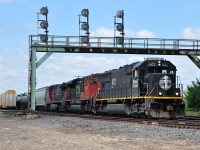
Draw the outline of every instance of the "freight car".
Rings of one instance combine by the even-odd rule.
[[[35,96],[36,98],[35,105],[36,103],[35,107],[36,105],[36,110],[46,110],[46,98],[47,88],[49,87],[42,87],[44,88],[40,88],[36,90],[36,94]],[[18,95],[17,94],[16,101],[16,105],[17,107],[15,108],[20,109],[24,109],[28,108],[29,102],[29,98],[30,98],[28,94],[29,93],[22,93]]]
[[[28,93],[20,93],[22,94],[18,94],[16,98],[16,109],[23,109],[23,110],[28,108],[28,102],[29,98],[28,97]]]
[[[70,93],[68,99],[65,99],[65,111],[86,112],[100,113],[113,114],[126,115],[133,116],[150,116],[154,118],[165,117],[169,118],[173,118],[184,117],[185,113],[184,109],[185,107],[182,98],[182,86],[176,83],[178,82],[176,78],[176,67],[169,61],[159,58],[150,58],[143,61],[136,62],[128,65],[99,74],[93,74],[89,76],[78,79],[73,80],[67,83]]]
[[[55,109],[61,111],[62,111],[61,107],[61,103],[63,99],[64,98],[65,98],[67,94],[63,92],[66,92],[64,91],[66,87],[65,86],[65,82],[64,84],[60,84],[52,85],[50,86],[37,89],[36,88],[35,99],[35,104],[36,110],[50,110]],[[17,97],[17,109],[24,109],[28,108],[29,98],[28,94],[26,93],[22,93],[24,94],[19,94]]]
[[[8,109],[13,108],[11,109],[16,108],[16,91],[14,90],[7,90],[7,91],[1,94],[0,97],[0,108]]]
[[[35,100],[36,105],[35,103],[36,110],[46,110],[46,99],[47,87],[42,87],[44,88],[40,88],[36,90],[36,95],[35,93],[36,102]]]

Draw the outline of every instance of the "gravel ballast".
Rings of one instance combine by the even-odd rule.
[[[73,150],[97,150],[103,149],[110,150],[124,150],[135,149],[140,150],[146,149],[150,150],[157,149],[164,149],[169,150],[173,149],[180,150],[185,150],[200,149],[200,130],[188,129],[183,129],[163,127],[158,126],[154,125],[145,125],[105,121],[87,120],[80,118],[71,117],[49,116],[40,115],[40,117],[36,119],[31,119],[27,120],[25,116],[20,116],[0,117],[0,150],[7,150],[11,149],[20,150],[50,149]]]

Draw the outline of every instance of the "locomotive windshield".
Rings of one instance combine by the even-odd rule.
[[[99,77],[97,76],[93,76],[95,77],[90,77],[90,83],[93,84],[95,84],[98,80],[99,82]]]
[[[148,73],[161,73],[166,74],[167,73],[174,74],[174,70],[172,69],[166,68],[160,67],[162,68],[154,67],[149,67],[148,69]]]

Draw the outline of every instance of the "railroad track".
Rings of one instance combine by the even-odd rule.
[[[73,113],[55,112],[37,111],[36,112],[37,114],[42,115],[60,116],[69,117],[75,117],[84,119],[89,120],[99,120],[104,121],[119,122],[123,122],[133,124],[141,124],[148,125],[161,126],[177,128],[194,129],[200,130],[200,117],[187,116],[183,118],[174,120],[166,119],[160,119],[142,118],[137,118],[117,116],[96,115],[82,114]],[[17,110],[18,115],[24,114],[23,113],[23,111],[21,111]],[[5,111],[7,110],[2,110]],[[16,110],[11,110],[14,111]]]
[[[123,122],[133,124],[141,124],[148,125],[161,126],[177,128],[194,129],[200,129],[200,117],[197,117],[187,116],[184,118],[174,120],[166,119],[160,119],[142,118],[138,118],[115,116],[98,115],[80,114],[67,113],[57,112],[38,112],[39,114],[48,115],[54,115],[70,117],[75,117],[82,118],[88,120],[99,120],[104,121],[119,122]]]

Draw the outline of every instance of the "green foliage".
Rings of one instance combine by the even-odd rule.
[[[200,80],[196,78],[196,82],[194,81],[192,81],[192,84],[187,86],[187,88],[184,94],[184,99],[187,104],[187,106],[190,110],[199,111],[200,109]]]
[[[184,135],[179,135],[177,138],[177,139],[182,140],[184,140],[188,138]]]
[[[3,114],[10,115],[16,115],[18,113],[11,111],[6,111],[8,112],[3,112]]]
[[[189,108],[190,109],[186,108],[185,110],[186,112],[186,116],[200,116],[200,111],[194,111]]]

